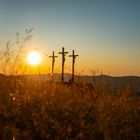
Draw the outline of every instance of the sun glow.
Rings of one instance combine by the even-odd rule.
[[[38,52],[34,51],[33,51],[29,53],[27,57],[27,61],[30,65],[35,66],[39,65],[40,64],[42,59],[40,54]]]

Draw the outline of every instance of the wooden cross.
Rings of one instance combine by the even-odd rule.
[[[62,50],[63,51],[58,53],[62,55],[62,72],[61,81],[64,82],[64,67],[65,59],[65,55],[69,52],[65,52],[64,50],[64,46],[62,49]]]
[[[74,82],[74,66],[76,57],[80,55],[75,55],[74,49],[72,52],[72,55],[69,55],[69,57],[72,57],[72,82]]]
[[[54,68],[55,58],[59,56],[55,56],[54,51],[52,52],[52,56],[48,56],[52,58],[52,80],[54,77],[53,78],[54,75]]]

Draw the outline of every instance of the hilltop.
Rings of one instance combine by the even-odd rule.
[[[140,77],[136,76],[124,76],[116,77],[105,75],[92,76],[86,75],[75,75],[75,82],[77,83],[88,84],[86,83],[91,84],[94,86],[96,84],[100,85],[100,86],[105,88],[109,90],[109,91],[113,93],[118,89],[125,87],[128,87],[133,90],[133,93],[137,95],[140,95]],[[28,75],[8,76],[1,74],[0,73],[0,77],[3,81],[5,79],[18,78],[18,77],[26,79],[33,81],[39,81],[45,84],[46,83],[51,80],[51,74],[46,74],[32,75]],[[54,76],[54,81],[60,82],[61,80],[61,75],[60,73],[56,73]],[[65,82],[69,82],[69,81],[71,78],[71,74],[67,73],[65,73]]]

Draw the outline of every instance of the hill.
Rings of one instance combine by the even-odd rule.
[[[115,91],[121,88],[125,87],[129,87],[131,90],[132,88],[133,94],[137,95],[135,96],[140,96],[140,77],[136,76],[128,76],[114,77],[106,75],[93,76],[85,75],[76,75],[75,78],[75,82],[78,83],[88,84],[87,83],[94,85],[93,86],[98,84],[101,87],[103,87],[109,90],[109,92],[115,93]],[[51,74],[47,74],[33,75],[29,75],[11,76],[7,76],[0,74],[0,79],[2,80],[12,78],[12,79],[15,78],[19,77],[22,78],[34,81],[39,81],[43,83],[46,83],[51,80]],[[61,80],[61,75],[60,73],[56,73],[54,76],[54,81],[60,82]],[[71,74],[67,73],[65,73],[65,82],[69,82],[69,81],[71,78]]]

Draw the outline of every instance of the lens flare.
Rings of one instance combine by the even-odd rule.
[[[40,54],[38,52],[34,51],[33,51],[29,53],[27,57],[27,61],[30,65],[35,66],[39,65],[40,64],[42,59]]]

